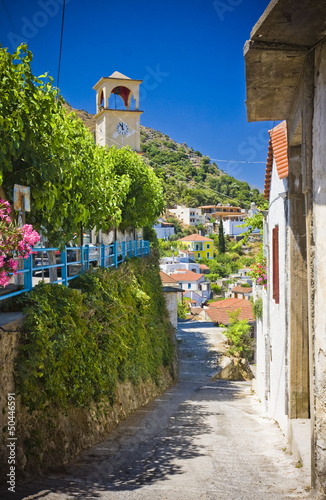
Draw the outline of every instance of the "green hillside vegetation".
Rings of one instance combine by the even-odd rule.
[[[141,140],[141,150],[144,154],[144,157],[153,168],[158,177],[163,180],[164,196],[167,208],[171,208],[176,205],[183,205],[191,207],[220,203],[224,204],[228,203],[248,209],[251,202],[255,202],[258,206],[264,203],[263,194],[256,188],[252,189],[248,183],[238,180],[219,169],[216,163],[211,161],[209,157],[183,143],[179,144],[167,135],[148,127],[140,126]],[[94,133],[95,127],[94,115],[82,110],[74,109],[66,102],[65,106],[69,112],[74,111],[90,131]]]
[[[210,158],[184,144],[180,144],[174,141],[170,137],[150,128],[141,127],[141,149],[156,173],[164,181],[164,196],[168,209],[176,205],[184,205],[190,207],[222,203],[228,203],[245,208],[253,201],[259,205],[265,200],[257,188],[252,189],[247,182],[240,181],[220,170],[215,162],[211,162]]]

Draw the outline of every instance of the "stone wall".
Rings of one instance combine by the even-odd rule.
[[[16,471],[16,479],[26,478],[61,466],[73,459],[81,450],[89,447],[103,438],[122,420],[135,410],[144,405],[172,385],[173,380],[168,370],[162,369],[159,386],[152,383],[141,383],[136,386],[128,382],[118,384],[116,402],[113,407],[108,402],[95,404],[88,408],[72,408],[64,413],[58,412],[56,408],[50,408],[46,414],[37,411],[30,414],[22,404],[19,396],[16,392],[14,373],[14,364],[18,346],[22,335],[22,320],[2,326],[6,331],[0,330],[0,359],[1,381],[0,402],[1,406],[0,419],[1,430],[0,449],[0,481],[5,482],[9,471],[8,458],[8,410],[7,397],[8,393],[15,393],[15,423],[17,440],[15,441]]]

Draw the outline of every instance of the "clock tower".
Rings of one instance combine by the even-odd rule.
[[[139,86],[142,80],[134,80],[116,71],[109,77],[102,77],[93,88],[96,90],[96,143],[100,145],[109,147],[114,146],[118,148],[125,146],[130,146],[133,151],[140,152],[140,116],[143,112],[139,110]]]

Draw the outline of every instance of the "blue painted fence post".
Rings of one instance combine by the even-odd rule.
[[[88,272],[89,269],[89,245],[87,244],[85,245],[86,255],[86,268]]]
[[[132,258],[132,242],[133,241],[129,240],[129,258]]]
[[[117,249],[118,247],[117,242],[115,239],[114,246],[114,264],[117,269],[118,266],[118,254]]]
[[[125,260],[126,254],[126,248],[125,241],[123,241],[122,244],[122,262],[126,261]]]
[[[29,271],[26,273],[24,273],[24,289],[27,291],[31,291],[33,287],[33,281],[32,270],[33,266],[32,255],[31,255],[27,258],[29,259],[24,259],[24,269],[26,269]]]
[[[138,255],[137,240],[134,240],[134,256],[137,257]]]
[[[81,274],[83,274],[84,270],[84,246],[79,247],[81,248]]]
[[[67,252],[66,247],[64,251],[61,251],[61,264],[63,264],[61,267],[61,271],[62,281],[65,286],[68,286],[68,279],[67,281],[68,274],[67,269],[68,271],[67,262]]]
[[[101,267],[105,267],[105,245],[106,244],[102,243],[101,248]]]
[[[140,240],[140,245],[139,243],[140,251],[140,255],[142,258],[143,254],[142,241],[143,240]]]

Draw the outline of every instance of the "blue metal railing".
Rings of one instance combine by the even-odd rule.
[[[33,247],[33,254],[24,260],[24,269],[17,270],[17,275],[23,275],[24,279],[23,289],[6,294],[0,295],[0,301],[29,291],[50,272],[51,268],[57,270],[58,279],[50,283],[57,283],[68,286],[70,280],[75,279],[86,271],[93,267],[116,267],[128,258],[134,257],[142,257],[150,254],[150,248],[149,241],[143,240],[129,240],[131,241],[119,243],[115,242],[109,245],[102,244],[97,246],[84,245],[79,247],[66,247],[60,253],[58,248],[47,248]],[[54,264],[44,264],[44,260],[49,262],[46,252],[55,250],[57,259],[61,261]]]

